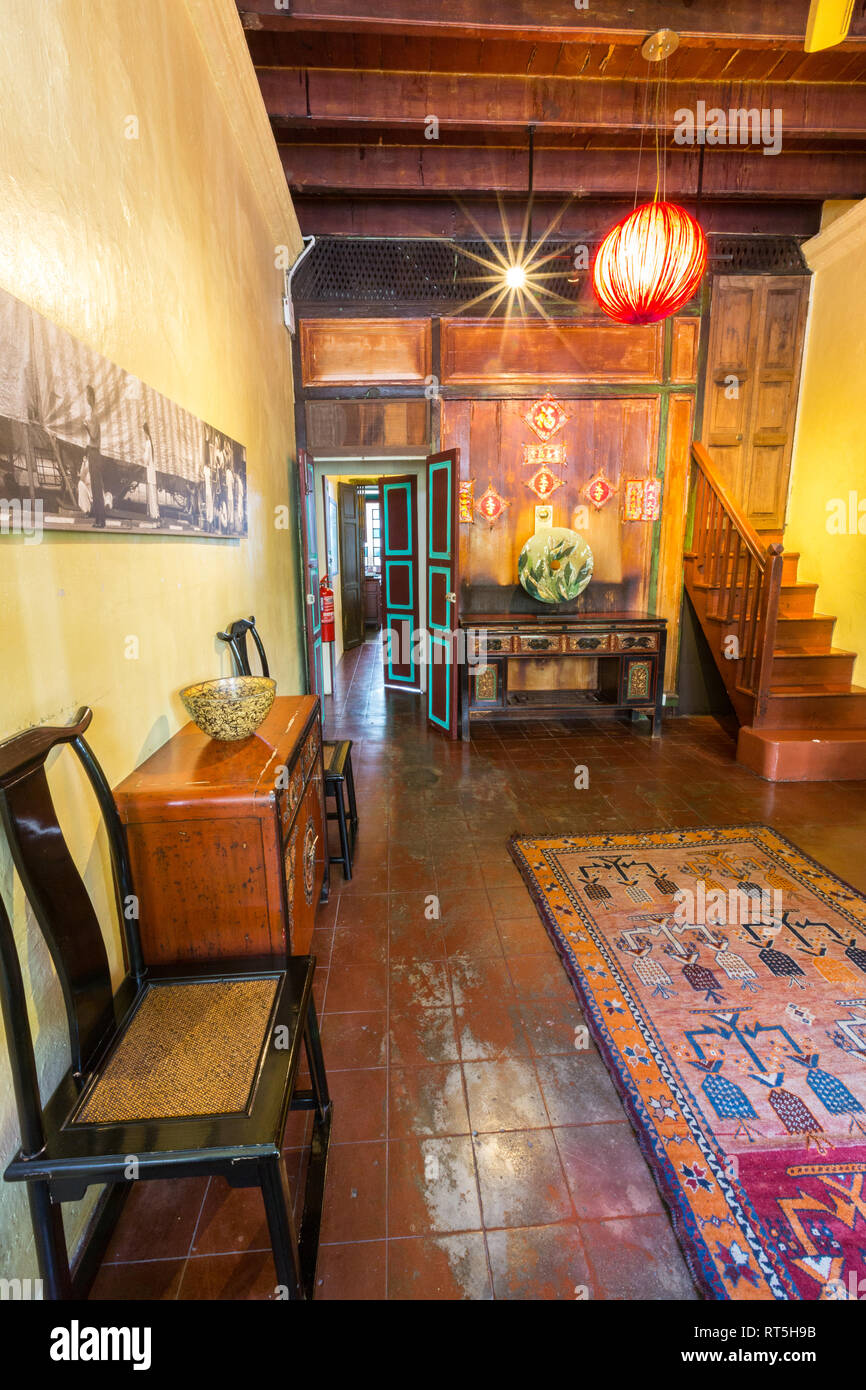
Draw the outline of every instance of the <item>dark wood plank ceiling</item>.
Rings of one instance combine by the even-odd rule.
[[[535,215],[540,226],[563,207],[562,232],[608,224],[613,211],[654,190],[655,174],[652,97],[646,100],[648,66],[639,50],[648,32],[667,25],[681,34],[680,47],[668,62],[664,118],[668,196],[694,202],[700,180],[705,225],[721,231],[813,231],[822,200],[866,196],[866,0],[856,0],[849,41],[811,56],[802,49],[809,0],[593,0],[584,11],[564,0],[437,0],[424,14],[409,0],[285,0],[237,0],[274,133],[304,232],[373,235],[464,234],[476,225],[495,233],[504,217],[516,229],[525,209],[531,162]],[[701,149],[673,142],[674,113],[701,101],[709,108],[781,111],[782,151],[770,156],[759,146],[706,145],[701,172]],[[430,138],[429,116],[438,119],[437,138]]]

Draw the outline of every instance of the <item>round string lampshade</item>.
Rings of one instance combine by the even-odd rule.
[[[617,321],[629,324],[649,324],[668,317],[690,300],[695,293],[706,270],[708,251],[705,234],[695,219],[678,205],[665,201],[654,201],[641,206],[611,229],[599,247],[592,268],[592,284],[597,299],[604,312]]]

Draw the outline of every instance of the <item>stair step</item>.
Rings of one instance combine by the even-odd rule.
[[[801,730],[742,726],[739,732],[736,760],[769,781],[866,780],[866,728],[839,729],[816,727],[805,733]]]
[[[830,615],[815,613],[808,617],[796,617],[780,616],[777,623],[776,645],[786,650],[795,647],[814,653],[830,653],[836,618]]]
[[[782,580],[783,584],[793,584],[798,582],[798,566],[800,558],[800,552],[786,552],[783,553],[783,559]]]
[[[817,583],[804,583],[798,582],[791,584],[782,583],[780,592],[779,615],[789,617],[813,617],[815,600],[818,587]]]
[[[832,686],[797,685],[773,688],[768,701],[765,717],[761,725],[762,729],[839,729],[866,728],[866,689],[858,686],[842,689]]]
[[[827,653],[816,653],[793,649],[782,649],[777,647],[774,652],[771,680],[773,686],[810,685],[820,685],[827,684],[850,689],[856,657],[855,653],[833,648]]]

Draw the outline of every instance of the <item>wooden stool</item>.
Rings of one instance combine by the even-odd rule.
[[[337,820],[339,829],[341,852],[340,856],[329,856],[329,863],[341,863],[345,879],[350,880],[352,876],[352,858],[358,823],[351,758],[352,740],[344,740],[336,742],[323,742],[324,773],[326,806],[329,797],[334,797],[336,811],[326,811],[327,820]],[[346,799],[348,799],[348,824],[347,815]],[[351,845],[348,831],[351,826]]]

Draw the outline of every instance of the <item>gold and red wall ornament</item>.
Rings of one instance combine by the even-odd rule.
[[[526,480],[526,485],[532,489],[540,500],[544,501],[552,495],[562,485],[562,480],[555,476],[546,466],[541,466],[531,479]]]
[[[523,444],[523,465],[534,467],[556,465],[564,466],[566,461],[566,452],[564,444],[542,443],[544,444]]]
[[[458,495],[458,519],[460,523],[466,523],[470,524],[474,522],[475,501],[474,496],[474,479],[459,482]]]
[[[595,508],[599,510],[609,501],[616,491],[616,485],[607,479],[602,469],[591,479],[584,489],[584,493]]]
[[[531,405],[523,418],[540,440],[545,444],[554,437],[566,422],[569,417],[562,404],[549,393],[540,400]]]
[[[510,503],[493,488],[492,481],[489,481],[487,488],[475,504],[476,512],[492,526],[496,522]]]
[[[656,521],[660,516],[661,483],[658,479],[631,479],[624,484],[624,521]]]

